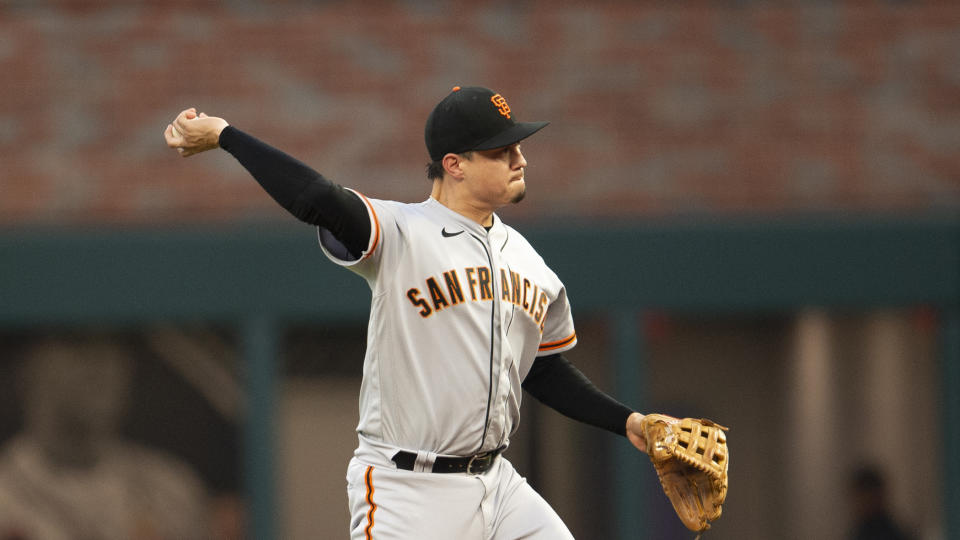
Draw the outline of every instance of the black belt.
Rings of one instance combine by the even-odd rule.
[[[460,473],[481,474],[490,469],[496,458],[506,447],[502,447],[494,450],[464,457],[456,457],[438,456],[432,466],[432,473]],[[398,451],[391,459],[399,469],[413,471],[417,456],[416,452]]]

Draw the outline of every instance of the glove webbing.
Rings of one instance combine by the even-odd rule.
[[[722,431],[716,429],[712,430],[704,429],[704,426],[724,428],[706,419],[697,420],[685,419],[681,421],[677,444],[686,451],[675,452],[675,456],[683,462],[707,473],[713,478],[717,478],[725,468],[724,462],[727,458],[725,450],[717,441],[726,443],[725,436]],[[696,454],[703,455],[702,459],[695,458]]]

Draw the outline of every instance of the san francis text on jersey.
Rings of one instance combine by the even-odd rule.
[[[426,318],[449,307],[455,306],[466,301],[489,301],[493,299],[493,289],[491,281],[491,270],[485,266],[463,268],[461,272],[454,270],[443,272],[442,277],[430,277],[425,279],[425,293],[415,287],[408,289],[406,295],[414,308],[418,309],[421,317]],[[537,323],[542,332],[549,299],[537,284],[515,272],[500,269],[500,283],[501,299],[520,308]]]

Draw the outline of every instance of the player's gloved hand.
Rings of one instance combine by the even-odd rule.
[[[729,454],[725,432],[727,428],[706,419],[688,418],[679,419],[661,414],[651,414],[643,417],[641,421],[647,444],[647,450],[665,492],[680,519],[692,531],[702,531],[710,528],[710,522],[718,519],[721,515],[728,487]]]
[[[646,436],[644,431],[643,422],[644,415],[635,411],[628,417],[626,425],[626,436],[631,443],[641,451],[648,452],[647,447]]]
[[[173,122],[167,125],[164,132],[164,137],[168,146],[176,149],[184,158],[208,150],[217,148],[220,134],[228,124],[223,118],[211,117],[202,112],[198,114],[195,108],[190,108],[181,112]]]

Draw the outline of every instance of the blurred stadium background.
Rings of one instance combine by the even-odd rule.
[[[200,538],[343,538],[348,520],[343,474],[353,446],[368,294],[362,281],[324,261],[310,228],[295,222],[224,152],[182,160],[162,143],[162,129],[180,110],[192,106],[225,119],[372,197],[418,202],[427,195],[422,124],[431,107],[455,84],[498,88],[521,118],[552,123],[526,145],[528,200],[500,214],[532,240],[570,289],[581,344],[569,355],[598,384],[639,410],[711,417],[731,427],[731,488],[724,514],[709,539],[845,539],[856,521],[849,480],[856,467],[873,463],[887,476],[890,510],[915,539],[960,539],[960,190],[960,6],[947,1],[762,2],[397,1],[393,2],[0,0],[0,440],[13,440],[26,424],[16,376],[33,343],[58,335],[108,335],[135,365],[123,437],[168,453],[194,469],[214,501]],[[521,427],[507,455],[552,504],[579,538],[686,539],[647,462],[614,436],[573,423],[527,399]],[[29,538],[24,525],[0,523],[0,538]],[[0,521],[5,501],[0,457]]]

